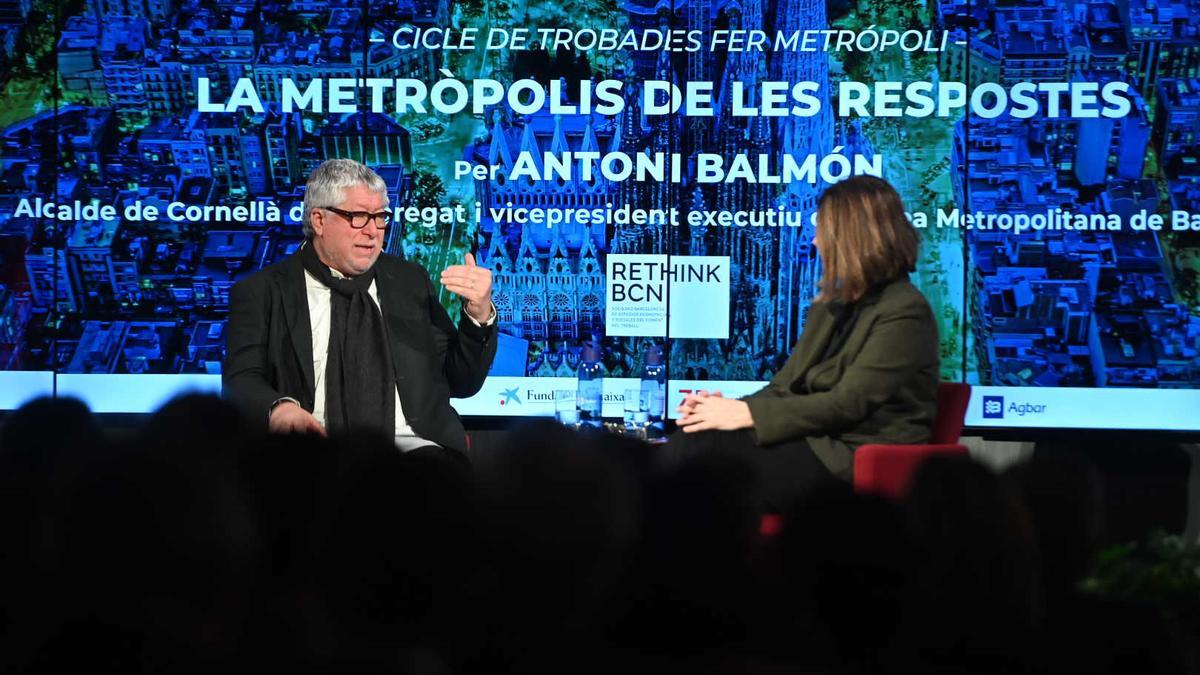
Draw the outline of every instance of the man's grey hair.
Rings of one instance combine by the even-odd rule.
[[[331,159],[324,162],[315,169],[307,180],[302,217],[303,231],[306,238],[311,238],[313,234],[311,215],[313,208],[336,207],[345,200],[345,190],[361,184],[373,192],[383,194],[385,198],[385,209],[387,204],[387,186],[384,180],[370,168],[356,161],[349,159]]]

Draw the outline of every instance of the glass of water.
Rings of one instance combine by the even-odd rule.
[[[577,428],[579,423],[578,410],[576,404],[577,391],[563,389],[563,390],[554,390],[555,418],[559,423],[572,428]]]
[[[643,395],[647,400],[648,411],[647,436],[650,439],[662,438],[665,433],[663,422],[665,415],[666,402],[664,388],[660,385],[649,390],[643,389]]]
[[[634,433],[643,432],[648,423],[648,401],[641,389],[630,388],[624,391],[624,419],[626,431]]]

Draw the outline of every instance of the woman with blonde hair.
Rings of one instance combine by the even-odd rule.
[[[719,392],[690,394],[679,408],[678,432],[669,443],[687,455],[703,447],[741,451],[759,468],[768,502],[778,506],[818,486],[852,478],[854,448],[866,443],[923,443],[929,439],[935,410],[939,368],[937,327],[929,303],[907,276],[914,271],[920,238],[906,216],[899,194],[887,181],[871,176],[856,176],[828,188],[819,199],[814,243],[824,267],[819,292],[808,313],[806,325],[787,362],[764,389],[741,399],[726,399]]]

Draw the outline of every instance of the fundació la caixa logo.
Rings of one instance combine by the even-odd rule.
[[[1002,419],[1004,416],[1004,396],[984,396],[983,401],[983,419]]]

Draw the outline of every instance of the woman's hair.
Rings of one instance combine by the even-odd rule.
[[[851,302],[859,299],[875,286],[914,272],[919,243],[918,234],[906,217],[900,196],[890,184],[879,178],[867,175],[859,175],[833,185],[824,192],[818,201],[817,226],[821,243],[820,254],[824,269],[817,300]]]

